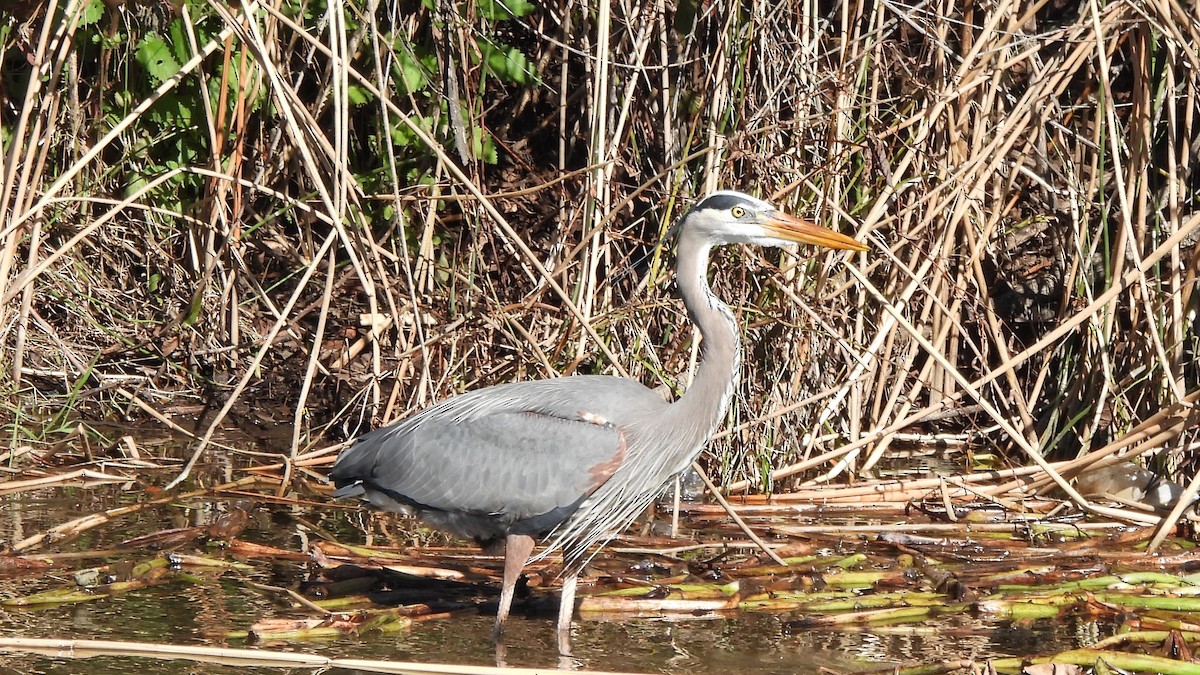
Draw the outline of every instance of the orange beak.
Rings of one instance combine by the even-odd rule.
[[[782,212],[777,211],[764,218],[761,225],[773,236],[786,241],[820,246],[828,248],[859,251],[867,251],[868,246],[852,238],[813,223]]]

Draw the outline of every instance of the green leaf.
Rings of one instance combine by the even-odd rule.
[[[149,180],[146,176],[140,173],[135,173],[130,177],[125,189],[125,197],[129,198],[145,187]]]
[[[179,71],[180,67],[171,52],[170,48],[164,40],[156,35],[151,34],[142,40],[137,49],[136,59],[147,71],[156,84],[160,84],[173,76]]]
[[[481,0],[478,4],[478,10],[481,16],[492,21],[501,21],[526,16],[536,11],[537,7],[526,0]]]
[[[81,28],[98,22],[104,13],[105,7],[102,0],[91,0],[81,12],[78,27]]]
[[[398,119],[395,119],[390,134],[393,144],[402,147],[406,147],[414,145],[423,146],[424,144],[420,139],[405,123]],[[416,122],[417,126],[429,133],[432,126],[432,118],[428,116],[413,116],[411,119]]]
[[[393,46],[397,58],[394,63],[394,70],[398,83],[399,92],[404,95],[417,93],[427,88],[429,84],[428,74],[436,70],[436,57],[432,54],[419,55],[412,46],[402,39]]]
[[[428,84],[428,80],[420,66],[419,62],[407,57],[405,54],[401,54],[397,62],[400,87],[401,92],[406,94],[420,91]]]
[[[517,48],[501,44],[479,43],[483,62],[488,70],[496,76],[512,83],[524,85],[530,84],[536,81],[532,65],[525,55]]]
[[[362,105],[371,102],[374,98],[373,94],[367,89],[360,85],[350,85],[347,90],[348,99],[351,105]]]
[[[172,48],[174,57],[178,63],[183,63],[189,60],[192,56],[190,46],[184,25],[182,19],[177,19],[172,21],[169,27],[170,39],[170,45]]]
[[[492,165],[496,164],[498,160],[498,155],[495,142],[493,136],[478,126],[474,126],[471,130],[472,134],[471,145],[472,153],[487,164]]]
[[[174,92],[169,92],[161,97],[149,110],[147,114],[151,120],[165,128],[172,128],[177,129],[189,127],[193,124],[195,119],[201,111],[199,101],[193,96],[181,96]]]

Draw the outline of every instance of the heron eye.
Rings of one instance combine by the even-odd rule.
[[[746,209],[740,206],[734,206],[731,210],[731,214],[734,218],[739,219],[743,219],[746,215]]]

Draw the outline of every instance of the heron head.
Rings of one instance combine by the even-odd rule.
[[[869,247],[852,238],[783,212],[768,202],[737,191],[718,191],[710,194],[695,205],[681,221],[681,230],[690,230],[716,245],[742,243],[770,246],[782,246],[795,243],[816,245],[830,248],[863,251]]]

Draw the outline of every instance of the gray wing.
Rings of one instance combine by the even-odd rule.
[[[524,529],[547,531],[566,517],[618,467],[626,451],[621,421],[652,406],[666,406],[660,397],[636,382],[613,377],[582,376],[491,387],[450,399],[401,422],[367,434],[340,456],[330,475],[342,495],[363,494],[377,507],[390,509],[387,499],[413,507],[434,524],[468,536],[487,538],[505,533],[515,524],[530,522]],[[431,511],[477,517],[447,520]],[[481,533],[480,517],[486,518],[488,531]]]

